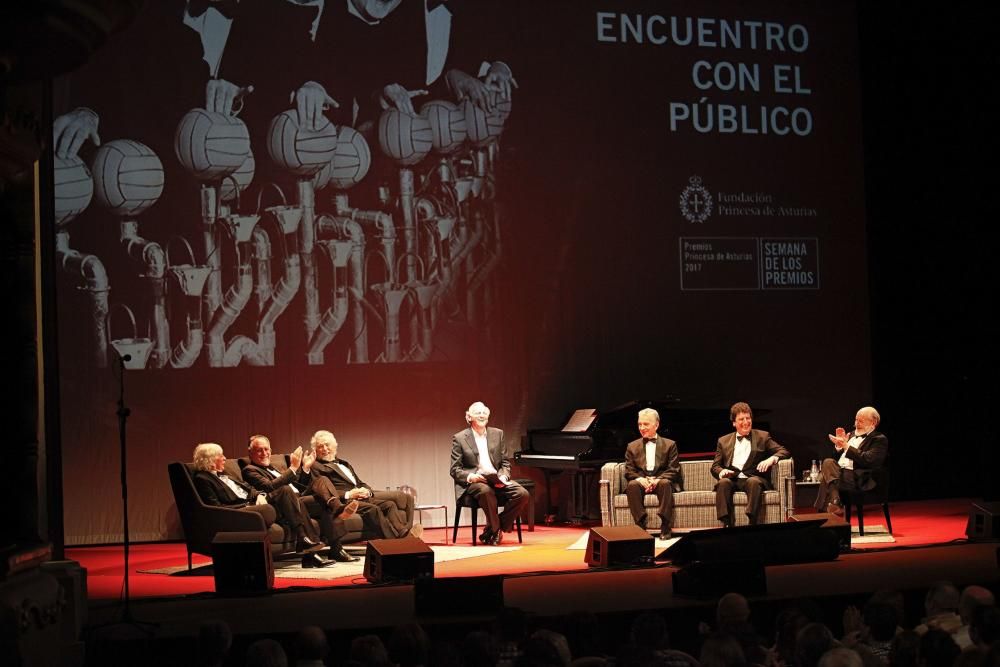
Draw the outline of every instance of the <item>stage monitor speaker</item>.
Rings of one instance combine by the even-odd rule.
[[[822,528],[834,532],[837,537],[839,546],[841,550],[848,550],[851,546],[851,526],[843,517],[832,513],[806,513],[802,514],[794,514],[789,517],[789,521],[814,521],[822,519],[823,523],[818,525]]]
[[[212,542],[212,556],[216,593],[226,595],[249,595],[270,592],[273,588],[274,574],[270,540],[266,532],[258,531],[248,532],[218,532]]]
[[[415,581],[414,591],[415,611],[418,616],[452,616],[474,608],[476,614],[495,615],[504,607],[503,577],[499,575],[488,576],[435,578],[419,579]],[[474,604],[462,606],[460,600],[473,600]]]
[[[416,537],[408,536],[396,539],[376,539],[368,542],[365,558],[364,575],[369,582],[380,583],[411,581],[434,577],[434,553],[428,545]]]
[[[733,591],[748,596],[767,595],[766,571],[760,560],[751,559],[747,560],[713,561],[700,561],[692,562],[672,574],[672,594],[702,597],[717,597]]]
[[[970,510],[966,531],[969,541],[993,541],[1000,540],[1000,502],[973,501]]]
[[[823,528],[824,518],[811,521],[797,521],[749,526],[692,531],[683,536],[660,555],[658,560],[670,560],[675,566],[697,561],[757,560],[766,565],[834,560],[839,556],[838,535],[833,531]]]
[[[608,567],[620,565],[653,564],[655,541],[652,535],[640,527],[634,525],[615,527],[591,527],[584,561],[591,567]]]

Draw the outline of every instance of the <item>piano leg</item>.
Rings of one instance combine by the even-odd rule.
[[[596,487],[595,480],[598,471],[591,469],[570,470],[572,476],[571,485],[571,504],[574,513],[570,520],[573,525],[586,525],[592,522],[597,518],[591,513],[591,487]]]

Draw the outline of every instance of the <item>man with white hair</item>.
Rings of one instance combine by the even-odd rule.
[[[268,525],[276,521],[288,526],[296,537],[296,550],[302,552],[314,552],[326,547],[315,534],[308,516],[290,487],[284,486],[267,493],[259,492],[240,480],[230,477],[224,473],[226,458],[221,446],[215,443],[198,444],[193,455],[193,465],[196,469],[193,480],[196,489],[203,502],[209,505],[227,507],[260,513]]]
[[[815,508],[839,515],[844,512],[840,496],[840,489],[867,491],[877,486],[872,473],[883,466],[888,452],[888,438],[876,430],[881,418],[875,408],[866,405],[856,413],[854,430],[849,434],[839,426],[834,433],[828,436],[839,454],[839,458],[826,458],[822,462]]]
[[[316,457],[311,467],[311,474],[326,476],[331,481],[343,503],[357,502],[357,512],[364,522],[364,538],[398,538],[411,534],[416,537],[422,536],[422,526],[413,526],[414,500],[412,495],[400,491],[384,490],[373,491],[371,486],[363,481],[350,463],[337,457],[338,443],[331,431],[319,430],[313,436],[310,442]]]
[[[450,472],[455,482],[456,500],[467,494],[474,498],[486,516],[487,526],[478,539],[485,544],[500,545],[504,532],[509,532],[529,499],[528,492],[510,477],[510,464],[502,430],[487,426],[491,410],[483,403],[478,401],[471,404],[464,415],[469,427],[453,435]],[[504,506],[503,513],[498,513],[499,504]]]
[[[658,412],[650,407],[638,412],[638,429],[642,438],[630,442],[626,449],[625,477],[628,481],[626,490],[630,511],[637,526],[646,529],[647,517],[644,501],[646,494],[655,494],[658,499],[657,513],[661,521],[660,538],[667,539],[671,536],[673,508],[673,492],[681,490],[682,480],[678,448],[675,441],[658,435],[660,420]]]

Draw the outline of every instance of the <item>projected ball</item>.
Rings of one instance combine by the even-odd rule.
[[[94,186],[91,174],[83,161],[77,155],[66,158],[54,157],[54,198],[55,220],[57,227],[67,224],[83,211],[91,202],[94,191]]]
[[[493,141],[501,134],[503,127],[503,121],[498,111],[489,113],[468,99],[463,102],[463,110],[469,139],[476,147],[484,147]]]
[[[492,99],[495,111],[501,123],[505,123],[511,114],[512,108],[512,100],[508,98],[504,98],[498,93],[493,92],[492,95]]]
[[[94,192],[98,203],[118,216],[134,216],[142,212],[155,203],[162,193],[164,184],[164,171],[159,157],[148,147],[137,141],[121,139],[106,143],[97,150],[91,168],[94,184]]]
[[[242,166],[250,153],[250,141],[247,127],[239,118],[203,109],[193,109],[184,116],[177,127],[174,145],[176,155],[181,164],[197,178],[206,181],[219,179],[236,171]]]
[[[339,128],[337,145],[334,156],[330,163],[331,171],[330,180],[335,187],[345,189],[353,186],[360,182],[368,172],[371,165],[371,155],[369,146],[365,138],[359,132],[347,126]]]
[[[381,114],[379,121],[379,141],[382,151],[389,157],[404,165],[411,165],[415,164],[428,154],[432,146],[432,133],[429,121],[425,117],[408,115],[396,109],[388,109]]]
[[[464,112],[451,102],[440,100],[435,100],[427,103],[420,109],[420,114],[426,118],[430,124],[432,135],[432,146],[438,153],[449,154],[459,149],[466,138],[467,132]]]
[[[268,132],[268,151],[273,161],[281,167],[299,176],[312,176],[322,169],[333,157],[337,144],[337,129],[326,117],[321,117],[321,124],[318,130],[313,131],[299,126],[296,111],[289,110],[279,114],[271,121]]]
[[[255,158],[251,152],[237,170],[225,177],[222,182],[220,190],[220,196],[223,201],[231,201],[237,198],[237,196],[246,190],[252,182],[255,174]]]

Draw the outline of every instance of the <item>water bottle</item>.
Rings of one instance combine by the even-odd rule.
[[[811,482],[818,482],[819,478],[819,468],[817,460],[812,460],[810,475]]]

